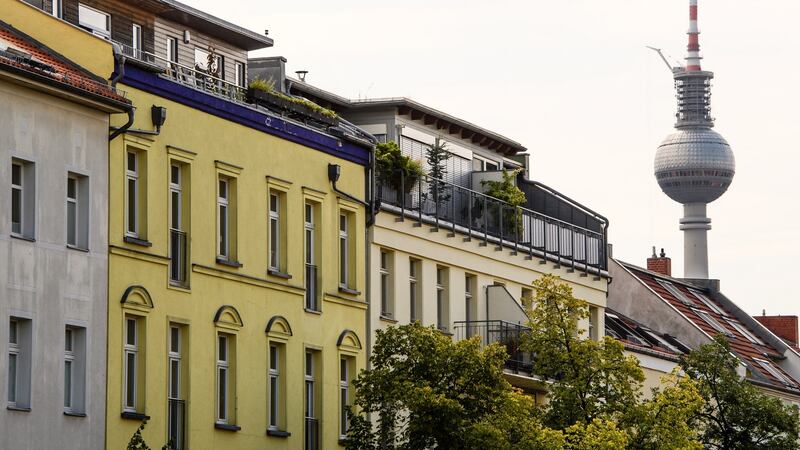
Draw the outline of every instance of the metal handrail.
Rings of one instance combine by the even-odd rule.
[[[532,372],[534,356],[532,352],[524,351],[520,348],[525,334],[530,333],[532,329],[527,326],[502,320],[473,320],[469,321],[454,321],[455,340],[461,340],[479,337],[481,346],[497,343],[505,347],[508,357],[505,362],[505,367],[516,372],[522,371],[528,373]]]
[[[170,283],[182,286],[185,286],[187,279],[188,245],[187,232],[171,228],[170,229]]]
[[[423,175],[414,180],[413,184],[407,183],[406,174],[401,172],[392,177],[380,173],[378,177],[378,197],[382,203],[400,208],[403,216],[407,212],[421,223],[428,217],[435,230],[441,229],[443,222],[450,223],[445,228],[456,232],[460,226],[471,238],[475,231],[483,240],[482,246],[488,245],[490,238],[501,246],[510,247],[515,253],[521,250],[533,255],[534,250],[543,253],[544,257],[565,258],[575,270],[577,263],[583,264],[587,271],[590,266],[602,270],[606,268],[604,234],[519,206],[515,206],[485,194],[446,181]]]
[[[305,307],[310,310],[315,311],[319,311],[317,287],[317,266],[306,263],[305,282]]]
[[[319,450],[319,420],[315,418],[305,417],[305,439],[304,446],[305,450]]]
[[[168,401],[168,441],[167,448],[171,450],[183,450],[185,447],[185,400],[169,398]]]

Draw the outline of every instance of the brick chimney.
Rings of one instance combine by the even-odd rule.
[[[657,248],[653,247],[653,252],[651,257],[647,259],[647,269],[650,271],[656,272],[667,276],[671,276],[671,258],[667,257],[663,249],[661,249],[660,255],[656,255],[656,249]]]
[[[771,316],[764,315],[760,316],[754,316],[754,318],[767,328],[794,348],[798,348],[798,316]]]

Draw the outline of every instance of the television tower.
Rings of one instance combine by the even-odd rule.
[[[654,164],[655,177],[664,193],[684,206],[684,214],[680,221],[680,228],[684,234],[684,278],[709,279],[707,231],[711,229],[711,219],[707,217],[707,205],[720,197],[730,187],[735,171],[735,158],[726,140],[712,128],[714,124],[710,105],[712,72],[702,70],[701,63],[698,22],[698,0],[690,0],[690,19],[688,51],[686,59],[686,66],[672,69],[678,101],[676,130],[661,143],[656,153]]]

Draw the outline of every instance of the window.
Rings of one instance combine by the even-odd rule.
[[[594,306],[589,306],[588,311],[588,338],[592,340],[598,340],[599,338],[598,331],[599,309]]]
[[[133,57],[141,59],[142,58],[141,51],[143,50],[142,45],[142,27],[137,24],[132,24],[132,37],[131,44],[133,52]]]
[[[313,351],[306,351],[305,356],[304,385],[304,404],[305,426],[305,449],[318,449],[318,429],[319,425],[316,416],[316,412],[322,410],[317,403],[316,392],[317,352]]]
[[[349,284],[350,267],[349,266],[349,242],[348,231],[349,227],[347,214],[343,213],[339,215],[339,264],[340,272],[339,283],[341,287],[347,287]]]
[[[248,87],[247,86],[247,78],[246,67],[244,63],[240,62],[235,62],[235,78],[237,86],[244,88]]]
[[[223,259],[229,259],[230,255],[229,217],[230,209],[230,180],[221,176],[218,181],[218,198],[217,202],[218,212],[218,256]]]
[[[216,366],[217,378],[216,400],[217,410],[217,423],[222,424],[230,424],[234,423],[233,416],[235,409],[235,379],[233,367],[235,344],[233,335],[223,333],[219,333],[217,337],[217,362]]]
[[[306,295],[306,303],[305,307],[310,310],[318,311],[317,276],[317,266],[315,265],[316,257],[316,238],[315,222],[316,208],[314,204],[306,202],[304,206],[304,242],[306,274],[305,273]]]
[[[34,163],[17,159],[12,159],[11,194],[11,226],[12,235],[29,239],[34,239],[35,205],[35,180]]]
[[[56,17],[61,18],[63,17],[63,11],[62,0],[52,0],[51,3],[51,14]]]
[[[67,178],[66,213],[66,221],[67,245],[71,247],[83,249],[88,249],[88,201],[89,197],[88,192],[88,177],[70,173]]]
[[[222,56],[217,54],[211,55],[210,51],[195,47],[195,69],[221,79],[224,79],[224,60]]]
[[[694,311],[697,315],[718,332],[730,337],[734,335],[707,312],[695,309]]]
[[[710,309],[715,312],[723,316],[727,316],[723,309],[701,292],[693,289],[688,289],[693,295]]]
[[[755,344],[764,345],[763,341],[756,336],[751,332],[742,324],[734,320],[726,319],[727,323],[735,329],[742,335],[752,343]]]
[[[421,306],[421,296],[419,293],[419,288],[418,277],[419,277],[421,261],[413,259],[409,259],[409,283],[410,319],[412,322],[421,320],[422,307]]]
[[[380,278],[381,300],[381,316],[389,318],[393,318],[393,290],[391,273],[393,254],[384,250],[380,250]]]
[[[178,39],[174,37],[166,37],[166,58],[168,62],[174,63],[178,63]]]
[[[283,233],[283,220],[282,213],[285,203],[285,194],[272,190],[269,195],[269,225],[268,230],[269,236],[268,240],[269,246],[269,270],[277,272],[283,272],[285,268],[283,261],[283,250],[285,247],[285,236]]]
[[[437,312],[437,327],[439,330],[447,332],[449,325],[449,311],[447,287],[448,269],[443,267],[437,267],[436,284]]]
[[[283,386],[282,373],[284,362],[284,353],[285,345],[271,341],[269,348],[268,386],[269,392],[269,429],[274,430],[280,430],[285,428],[284,413],[284,406],[286,399]]]
[[[184,326],[172,323],[169,325],[168,346],[168,431],[168,441],[172,441],[174,449],[185,449],[185,405],[183,376],[185,364],[183,355],[184,341]]]
[[[140,154],[134,151],[127,151],[126,156],[126,235],[137,239],[140,235],[140,221],[141,193],[146,191],[140,185],[141,166],[142,158]]]
[[[678,300],[686,305],[691,306],[695,304],[689,300],[676,286],[669,282],[659,279],[655,280],[665,289]]]
[[[753,358],[755,362],[771,375],[782,383],[786,385],[795,386],[795,383],[788,378],[770,362],[768,361],[757,358]]]
[[[140,388],[143,384],[142,377],[144,373],[143,362],[140,346],[142,339],[144,319],[128,315],[125,319],[124,364],[124,394],[123,411],[138,412],[144,411],[142,403],[139,399],[144,397]]]
[[[64,358],[64,412],[78,414],[85,412],[84,394],[85,390],[85,329],[80,327],[66,326],[65,331]]]
[[[186,286],[188,279],[187,275],[188,259],[188,238],[185,230],[183,221],[184,211],[183,196],[184,184],[183,179],[184,165],[173,162],[170,166],[169,199],[170,215],[170,283],[181,286]]]
[[[82,4],[78,4],[78,12],[79,26],[91,32],[96,35],[110,40],[111,34],[111,22],[109,14]]]
[[[340,439],[345,439],[349,428],[349,417],[348,408],[350,404],[350,394],[351,370],[352,358],[344,357],[340,358],[339,384],[340,420],[339,431]]]
[[[476,289],[476,277],[473,275],[465,274],[465,317],[468,327],[467,326],[468,336],[471,336],[471,326],[470,322],[476,321],[477,317],[477,305],[474,297],[474,293]]]

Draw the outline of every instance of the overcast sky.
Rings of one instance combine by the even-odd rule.
[[[615,257],[643,266],[652,246],[664,247],[673,260],[674,275],[682,276],[682,235],[677,226],[682,207],[662,194],[653,176],[653,160],[657,145],[673,130],[675,105],[671,74],[661,60],[644,45],[660,47],[680,61],[685,54],[688,0],[435,1],[306,0],[302,2],[239,0],[183,0],[194,6],[258,32],[268,28],[276,46],[254,56],[281,55],[288,59],[289,71],[308,70],[307,82],[347,97],[408,97],[518,140],[531,151],[532,176],[609,217]],[[730,190],[708,208],[713,228],[709,235],[710,274],[721,281],[722,290],[750,314],[799,314],[800,307],[790,281],[797,277],[800,209],[798,198],[798,116],[795,105],[800,105],[798,70],[800,1],[699,0],[703,68],[716,72],[712,102],[717,130],[730,142],[737,161],[737,172]]]

